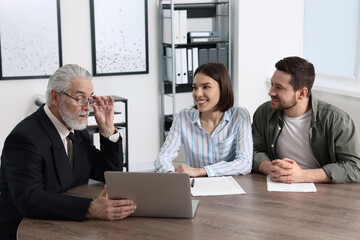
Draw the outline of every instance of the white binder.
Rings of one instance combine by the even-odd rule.
[[[182,48],[180,49],[181,53],[181,64],[182,80],[182,84],[187,84],[188,82],[188,75],[187,58],[187,52],[186,48]]]
[[[188,75],[188,83],[192,83],[193,81],[193,62],[192,49],[190,48],[188,49],[187,50],[187,59]]]
[[[166,47],[166,54],[165,52],[166,56],[166,80],[171,81],[173,81],[173,72],[172,68],[173,70],[172,59],[172,48],[170,47]]]
[[[199,48],[196,47],[192,48],[192,53],[193,59],[192,64],[193,62],[193,77],[195,73],[195,72],[198,67],[199,62],[198,57],[198,49]]]
[[[176,48],[175,51],[175,63],[176,67],[175,65],[176,80],[176,84],[182,84],[182,67],[181,50],[180,48]]]
[[[187,42],[187,10],[179,10],[179,32],[180,38],[179,43],[182,44],[186,44]]]
[[[171,10],[169,9],[164,9],[163,12],[163,43],[170,44],[171,44]],[[173,18],[174,24],[174,30],[173,28],[174,36],[174,44],[179,44],[180,42],[180,35],[179,37],[180,31],[180,26],[179,22],[180,18],[179,10],[174,10]]]

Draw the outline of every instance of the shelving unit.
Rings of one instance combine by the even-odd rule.
[[[159,36],[161,40],[160,47],[162,51],[161,58],[161,78],[160,82],[161,100],[161,115],[160,128],[162,133],[160,138],[161,144],[164,142],[166,132],[170,128],[174,114],[181,109],[176,109],[176,94],[181,93],[192,92],[192,78],[187,77],[189,81],[180,83],[176,77],[180,76],[177,70],[178,65],[177,54],[177,50],[182,49],[186,49],[186,56],[188,56],[188,50],[192,48],[192,54],[198,50],[197,54],[206,52],[215,51],[217,55],[220,48],[222,52],[222,61],[228,68],[231,75],[231,24],[231,17],[230,12],[231,0],[213,0],[197,2],[180,2],[180,0],[159,0],[160,31]],[[220,35],[207,42],[191,42],[187,34],[189,32],[216,32]],[[172,112],[166,116],[165,111],[165,96],[169,96],[171,100]],[[186,20],[180,17],[180,21],[176,19],[176,14],[186,11]],[[186,41],[184,42],[183,36],[184,26],[186,27]],[[197,65],[199,65],[209,61],[205,61],[203,56]],[[176,36],[178,30],[180,28],[180,35]],[[190,69],[187,75],[191,76]],[[192,69],[193,74],[197,69]],[[219,62],[219,55],[216,56]]]
[[[128,148],[129,150],[128,143],[128,100],[124,98],[117,96],[113,95],[115,108],[114,119],[114,124],[116,128],[118,128],[119,131],[122,137],[123,145],[123,150],[124,158],[123,166],[124,170],[128,172],[129,170],[129,153]],[[92,110],[89,115],[88,126],[87,131],[88,129],[89,134],[93,137],[92,139],[94,140],[94,134],[99,133],[99,129],[96,123],[95,119],[90,119],[94,116]],[[123,102],[123,105],[118,104]]]

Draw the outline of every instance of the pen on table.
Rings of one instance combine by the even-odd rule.
[[[191,188],[193,188],[194,187],[195,179],[193,178],[191,182]]]

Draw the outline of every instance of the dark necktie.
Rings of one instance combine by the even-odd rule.
[[[73,168],[73,164],[75,157],[75,137],[73,133],[71,131],[67,137],[72,141],[68,141],[68,155],[69,161],[71,168]]]

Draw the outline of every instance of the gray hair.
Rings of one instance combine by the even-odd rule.
[[[68,64],[56,70],[54,74],[49,78],[49,80],[46,92],[46,102],[50,107],[51,101],[51,90],[55,90],[58,92],[66,92],[69,88],[71,84],[71,81],[75,78],[83,78],[87,79],[91,81],[92,79],[92,75],[85,69],[75,64]]]

